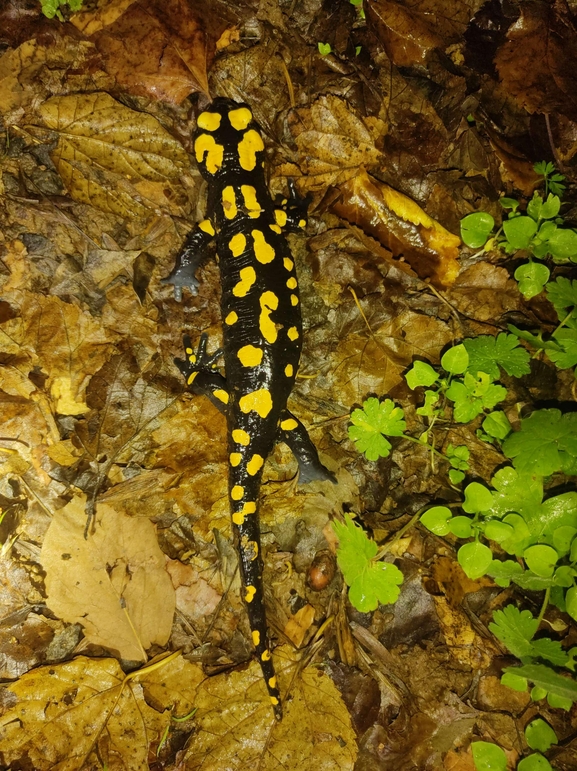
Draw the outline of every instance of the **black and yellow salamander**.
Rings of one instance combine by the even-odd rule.
[[[279,206],[270,197],[264,174],[264,141],[248,105],[218,97],[198,116],[193,150],[201,172],[208,183],[207,217],[192,230],[176,260],[175,268],[163,282],[174,286],[176,300],[181,300],[183,287],[188,287],[194,296],[197,292],[196,270],[209,255],[208,246],[215,238],[222,285],[223,350],[208,356],[206,335],[202,335],[196,352],[185,336],[186,361],[175,360],[192,391],[206,395],[227,418],[228,430],[229,495],[234,538],[239,552],[241,579],[255,649],[277,720],[283,715],[269,644],[263,597],[258,498],[264,463],[276,440],[285,442],[298,458],[300,483],[318,479],[335,481],[333,476],[323,465],[302,423],[287,410],[287,401],[295,380],[300,359],[302,330],[299,293],[294,261],[282,230],[298,231],[306,226],[307,201],[297,197],[293,184],[289,182],[289,197]],[[217,362],[223,354],[226,378],[217,370]]]

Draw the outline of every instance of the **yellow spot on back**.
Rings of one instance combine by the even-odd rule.
[[[256,280],[256,274],[254,268],[249,266],[240,270],[240,280],[234,287],[232,291],[234,296],[238,297],[242,297],[246,296]]]
[[[247,515],[252,514],[256,512],[256,502],[250,501],[245,503],[243,507],[242,512],[243,515]]]
[[[232,432],[232,437],[233,441],[243,446],[247,446],[250,442],[250,436],[245,430],[241,429],[234,429]]]
[[[292,305],[294,306],[298,305],[299,301],[298,297],[296,295],[292,294],[291,293],[290,300]]]
[[[248,367],[254,367],[261,364],[263,357],[263,349],[251,345],[247,345],[238,350],[237,355],[243,366]]]
[[[293,377],[294,369],[292,364],[288,364],[285,368],[284,372],[285,376],[289,377]]]
[[[270,318],[271,313],[278,308],[279,301],[277,296],[272,291],[266,291],[261,295],[259,299],[261,310],[259,321],[259,328],[261,333],[266,341],[272,344],[277,340],[278,333],[276,325]]]
[[[253,117],[251,111],[246,107],[242,107],[232,110],[228,114],[229,120],[233,128],[239,131],[244,131],[250,123]]]
[[[247,171],[252,171],[256,165],[256,154],[264,150],[264,144],[261,136],[256,130],[252,129],[246,131],[238,145],[238,155],[241,168]]]
[[[242,510],[237,512],[233,512],[232,519],[233,523],[240,526],[244,523],[246,516],[252,514],[256,512],[256,503],[250,501],[245,503],[244,504]],[[257,555],[258,553],[258,545],[257,547]]]
[[[290,258],[286,257],[283,260],[283,264],[286,269],[287,270],[291,272],[294,267],[294,263]]]
[[[242,457],[241,453],[236,452],[232,452],[229,457],[229,461],[231,466],[236,467],[241,463]]]
[[[245,601],[248,603],[251,603],[253,599],[256,592],[256,588],[253,586],[247,586],[246,589]]]
[[[281,429],[288,431],[293,430],[297,428],[298,424],[296,420],[292,418],[291,418],[281,421],[280,425]]]
[[[252,630],[252,638],[254,646],[257,647],[260,643],[260,633],[258,630],[254,630],[253,632]]]
[[[265,264],[269,263],[275,258],[275,251],[271,245],[266,242],[263,232],[255,229],[251,231],[254,242],[254,249],[256,258],[260,263]]]
[[[234,485],[231,491],[231,498],[236,501],[237,501],[241,500],[244,494],[244,489],[243,487],[239,485]]]
[[[273,706],[277,706],[279,702],[277,697],[274,696],[270,696],[270,701]]]
[[[297,286],[297,281],[295,277],[292,277],[287,280],[286,285],[289,289],[295,289]]]
[[[270,230],[271,230],[276,233],[279,234],[281,233],[281,229],[278,225],[274,224],[270,224],[272,225],[269,225]]]
[[[233,187],[229,185],[224,188],[222,192],[222,202],[224,214],[227,219],[234,219],[237,215],[237,208],[235,192]]]
[[[195,141],[194,146],[197,163],[205,162],[207,171],[211,174],[215,174],[222,165],[224,150],[223,146],[216,143],[214,137],[207,134],[201,134]]]
[[[241,192],[243,196],[244,202],[246,208],[249,212],[254,211],[260,212],[262,209],[256,198],[256,189],[251,185],[241,185]]]
[[[248,474],[252,476],[256,475],[263,465],[264,461],[263,457],[255,453],[250,460],[247,465],[247,470]]]
[[[294,327],[290,327],[287,333],[288,338],[292,341],[294,341],[299,338],[299,334],[297,328],[293,326]]]
[[[302,228],[306,227],[306,223],[307,224],[305,219],[300,219],[298,225],[301,229]]]
[[[268,684],[271,689],[275,689],[276,687],[276,677],[274,676],[270,678],[269,677]]]
[[[199,115],[197,122],[197,126],[201,129],[209,131],[215,131],[219,128],[221,120],[221,115],[218,113],[204,112]]]
[[[225,390],[221,389],[215,389],[213,392],[214,397],[218,399],[225,404],[228,404],[229,399],[229,395]]]
[[[285,211],[281,209],[275,209],[274,214],[276,222],[281,228],[285,226],[287,221],[287,215]]]
[[[238,321],[238,315],[235,311],[231,311],[225,318],[225,322],[227,325],[231,325]]]
[[[246,239],[245,235],[241,233],[237,233],[237,234],[233,236],[229,242],[229,247],[234,257],[238,257],[245,251],[246,247]]]
[[[266,661],[270,660],[271,656],[270,652],[267,648],[262,654],[261,656],[261,660]]]
[[[195,371],[191,373],[187,380],[187,385],[191,385],[198,374],[198,371]]]
[[[239,399],[239,406],[242,412],[247,413],[253,411],[257,413],[261,418],[265,418],[269,414],[272,409],[272,398],[269,390],[265,388],[261,388],[254,391],[243,396]]]
[[[215,233],[215,230],[210,220],[206,219],[198,224],[199,229],[208,234],[214,237]]]

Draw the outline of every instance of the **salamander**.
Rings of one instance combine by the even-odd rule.
[[[295,263],[283,231],[299,232],[306,227],[308,201],[297,196],[294,184],[289,180],[289,195],[281,204],[271,198],[265,179],[264,165],[265,147],[261,130],[247,104],[218,97],[199,115],[193,141],[194,153],[200,172],[208,183],[206,218],[191,230],[165,283],[174,285],[175,299],[180,302],[185,286],[196,296],[199,283],[195,272],[210,255],[210,244],[215,241],[222,287],[223,350],[207,354],[207,336],[203,334],[195,351],[188,336],[184,338],[186,360],[174,359],[192,392],[205,395],[227,418],[229,495],[233,534],[238,550],[242,586],[255,653],[259,661],[276,719],[282,719],[282,707],[268,637],[262,583],[263,565],[258,514],[258,499],[264,463],[276,441],[283,441],[291,448],[299,463],[299,482],[308,482],[316,479],[336,481],[320,460],[303,424],[286,407],[297,373],[303,340],[299,292]],[[223,355],[226,379],[217,364]]]

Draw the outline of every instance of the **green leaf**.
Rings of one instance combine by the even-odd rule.
[[[565,597],[566,611],[573,619],[577,620],[577,587],[573,586],[566,591]]]
[[[535,753],[521,760],[517,766],[517,771],[554,771],[548,760],[543,756],[537,753]]]
[[[558,743],[557,735],[550,725],[539,717],[528,724],[525,728],[524,732],[527,743],[530,748],[542,752],[547,752],[551,746]]]
[[[470,457],[470,450],[466,445],[454,446],[450,443],[449,443],[446,449],[445,454],[452,468],[464,471],[469,469],[468,461]]]
[[[499,202],[504,209],[512,209],[514,213],[519,207],[519,201],[508,197],[504,197],[499,200]]]
[[[538,334],[533,334],[526,330],[522,330],[512,324],[508,324],[508,330],[521,339],[524,340],[534,347],[540,349],[547,349],[551,348],[556,349],[559,347],[554,343],[543,340],[543,335],[542,331],[538,331]]]
[[[515,250],[528,249],[530,244],[531,240],[537,231],[538,225],[530,216],[520,216],[503,222],[503,230],[510,246]]]
[[[420,519],[423,525],[432,532],[439,536],[445,536],[450,532],[449,521],[452,516],[451,510],[443,506],[436,506],[424,512]]]
[[[510,524],[496,520],[486,520],[484,530],[484,534],[487,539],[500,543],[509,539],[514,535],[514,529]]]
[[[403,575],[396,566],[390,563],[374,561],[378,549],[375,542],[368,538],[364,530],[355,524],[349,515],[345,515],[345,524],[333,521],[333,528],[339,540],[339,547],[337,551],[337,561],[349,588],[349,598],[354,607],[361,612],[369,612],[375,610],[379,604],[389,604],[395,602],[399,594],[399,586],[403,581]]]
[[[470,518],[463,516],[455,516],[449,522],[450,532],[457,537],[462,538],[469,538],[472,534],[472,521]]]
[[[522,265],[517,268],[514,274],[515,279],[518,281],[519,290],[524,298],[528,300],[541,293],[550,276],[550,271],[546,266],[540,263],[531,262]]]
[[[504,412],[500,411],[489,413],[482,423],[483,430],[491,437],[501,440],[505,439],[512,429],[510,422]]]
[[[548,249],[552,257],[560,261],[565,261],[577,257],[577,234],[574,230],[558,228],[548,241]]]
[[[460,484],[465,478],[465,474],[462,471],[454,469],[450,469],[448,473],[449,481],[450,479],[451,484],[456,485]]]
[[[466,372],[462,381],[453,381],[446,392],[447,398],[455,402],[453,417],[458,422],[469,422],[486,409],[492,409],[496,404],[505,399],[507,392],[504,387],[492,384],[490,375],[479,371],[476,379],[471,373]]]
[[[555,528],[552,535],[553,545],[561,557],[568,554],[571,548],[571,543],[577,533],[577,528],[569,525],[566,525]]]
[[[381,403],[376,397],[372,397],[363,402],[363,409],[355,409],[351,415],[351,421],[353,425],[348,428],[349,439],[353,440],[358,451],[364,453],[368,460],[375,461],[380,457],[387,457],[392,446],[383,435],[396,436],[402,436],[406,428],[403,410],[388,399]]]
[[[519,667],[507,667],[504,672],[511,672],[520,677],[524,677],[529,681],[533,682],[536,686],[545,690],[548,695],[552,695],[571,702],[577,701],[577,683],[571,678],[563,676],[558,674],[548,666],[540,664],[530,664]]]
[[[501,610],[494,611],[493,620],[489,625],[489,629],[507,648],[513,655],[520,659],[532,656],[532,649],[531,640],[538,629],[539,623],[528,609],[521,611],[513,605],[507,605]]]
[[[527,681],[525,678],[519,677],[510,672],[502,675],[500,682],[504,685],[518,692],[527,692]],[[541,698],[545,698],[545,694],[541,697]]]
[[[325,56],[331,53],[332,49],[330,44],[328,43],[323,43],[319,42],[318,44],[318,48],[319,52],[322,56]]]
[[[473,481],[465,489],[465,500],[462,505],[463,510],[467,513],[473,513],[489,511],[493,504],[493,495],[485,486]]]
[[[405,376],[406,381],[410,389],[413,390],[417,387],[422,386],[429,387],[438,380],[438,374],[430,364],[417,360]]]
[[[425,390],[425,402],[423,406],[417,408],[416,413],[419,415],[426,417],[433,418],[440,410],[434,407],[438,402],[440,398],[438,392],[431,390]]]
[[[463,545],[458,552],[458,561],[469,579],[474,580],[486,574],[487,570],[491,564],[492,560],[492,554],[490,549],[486,546],[478,542],[473,542]]]
[[[552,547],[542,544],[538,544],[527,548],[523,553],[523,557],[529,569],[539,576],[544,577],[550,577],[553,575],[558,558],[557,552]]]
[[[562,350],[547,350],[547,357],[560,369],[567,369],[577,365],[577,329],[570,329],[562,328],[556,330],[553,334],[554,340],[558,343]]]
[[[492,743],[481,741],[471,743],[471,749],[476,771],[506,771],[507,767],[507,759],[504,750],[497,745]]]
[[[551,219],[555,218],[558,214],[560,210],[561,202],[559,197],[550,193],[547,198],[546,202],[542,206],[540,212],[540,217],[544,219]]]
[[[474,376],[479,372],[484,372],[491,375],[494,380],[500,377],[500,366],[510,375],[519,377],[530,372],[530,355],[525,349],[519,346],[519,338],[514,334],[500,333],[497,337],[485,336],[465,339],[463,343],[469,355],[469,370]]]
[[[482,247],[486,242],[495,225],[493,217],[489,214],[485,212],[477,212],[466,216],[461,220],[460,225],[461,238],[466,245],[475,249]]]
[[[541,215],[541,211],[543,207],[543,200],[537,191],[535,191],[531,200],[527,206],[527,212],[529,216],[533,219],[537,221]]]
[[[458,375],[464,373],[469,364],[469,355],[464,345],[460,344],[449,349],[441,358],[441,365],[446,371],[454,375]]]
[[[564,319],[568,311],[577,307],[577,280],[570,280],[564,277],[558,277],[554,282],[550,282],[546,288],[547,298],[553,305],[560,320]]]
[[[537,410],[527,418],[522,420],[520,430],[509,436],[503,444],[503,451],[506,456],[513,459],[513,463],[519,471],[542,476],[548,476],[560,470],[572,475],[577,469],[577,413],[562,414],[558,409]]]
[[[493,559],[492,563],[486,573],[493,578],[499,587],[509,587],[511,580],[523,572],[521,565],[516,562],[511,560],[501,561]]]

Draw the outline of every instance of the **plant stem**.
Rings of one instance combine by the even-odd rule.
[[[407,434],[403,434],[402,438],[410,441],[422,447],[429,447],[430,451],[438,456],[442,459],[448,462],[448,458],[442,453],[435,449],[432,445],[426,444],[426,445],[421,442],[417,439]]]
[[[549,601],[551,589],[550,587],[547,587],[544,598],[543,602],[538,618],[538,624],[537,629],[538,629],[546,611]]]

